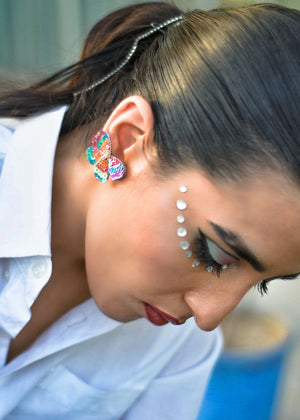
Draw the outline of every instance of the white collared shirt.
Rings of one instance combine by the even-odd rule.
[[[5,361],[11,338],[16,337],[31,317],[30,308],[51,275],[51,201],[54,154],[66,106],[47,113],[20,121],[9,119],[0,119],[0,419],[20,419],[125,420],[155,419],[168,420],[195,420],[210,372],[221,349],[222,339],[219,330],[205,332],[199,329],[192,318],[181,326],[167,325],[158,327],[143,319],[127,323],[120,323],[109,318],[99,311],[94,301],[90,299],[66,313],[44,332],[29,348],[5,366]]]

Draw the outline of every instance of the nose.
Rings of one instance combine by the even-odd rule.
[[[217,327],[221,322],[238,304],[244,295],[245,293],[241,296],[235,297],[228,295],[209,293],[211,294],[201,294],[200,292],[192,291],[185,295],[185,301],[191,310],[193,314],[195,321],[199,328],[206,331],[210,331]]]

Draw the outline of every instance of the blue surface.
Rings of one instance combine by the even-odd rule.
[[[290,348],[290,342],[286,342],[279,348],[275,348],[267,352],[245,353],[241,352],[237,353],[228,353],[224,352],[217,364],[211,378],[203,403],[200,413],[197,420],[271,420],[276,410],[277,394],[280,387],[280,377],[282,373],[286,356]]]

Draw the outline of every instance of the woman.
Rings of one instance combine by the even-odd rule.
[[[300,169],[299,109],[300,97],[300,12],[269,4],[204,12],[198,10],[185,14],[173,6],[161,3],[147,3],[118,10],[95,25],[88,36],[79,62],[35,86],[3,95],[0,104],[2,118],[1,231],[1,342],[2,349],[1,388],[1,417],[13,418],[138,419],[195,419],[211,369],[220,350],[221,341],[217,326],[253,285],[265,292],[270,281],[276,278],[294,278],[300,270],[300,196],[299,191]]]

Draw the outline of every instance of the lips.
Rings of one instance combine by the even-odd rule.
[[[177,325],[181,324],[177,319],[166,313],[162,311],[157,308],[146,303],[144,304],[145,310],[145,312],[148,320],[155,325],[161,326],[166,324],[170,322],[173,324]]]

